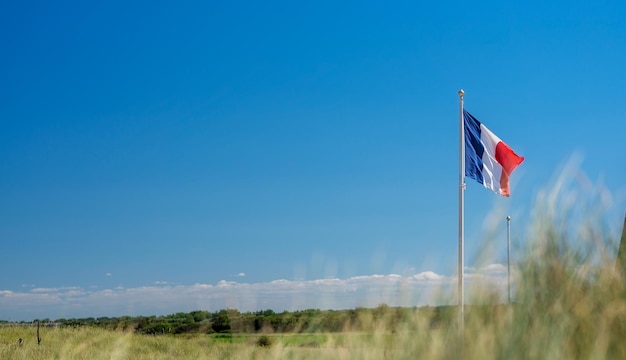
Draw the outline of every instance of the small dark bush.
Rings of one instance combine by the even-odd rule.
[[[262,347],[268,347],[268,348],[272,346],[272,340],[269,336],[263,335],[257,340],[256,345]]]

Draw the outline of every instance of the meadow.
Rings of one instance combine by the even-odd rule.
[[[338,332],[259,333],[158,335],[139,334],[131,329],[112,330],[89,326],[41,328],[42,343],[37,345],[36,327],[30,326],[0,326],[0,359],[330,359],[609,359],[626,359],[626,262],[615,261],[626,254],[618,251],[620,240],[615,224],[608,224],[605,198],[585,195],[582,199],[557,193],[540,194],[532,221],[515,262],[515,283],[514,302],[510,305],[488,284],[474,283],[467,289],[468,303],[474,305],[466,307],[464,332],[460,331],[456,315],[435,319],[436,313],[414,309],[405,310],[401,318],[388,318],[398,313],[393,310],[374,318],[371,312],[361,312],[358,330],[348,323]],[[18,345],[18,338],[24,338],[24,344]]]

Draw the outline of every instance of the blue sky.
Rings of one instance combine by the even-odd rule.
[[[275,284],[297,286],[332,280],[348,283],[365,279],[448,279],[456,273],[458,185],[458,89],[464,88],[466,108],[527,160],[513,173],[511,198],[502,198],[469,181],[466,196],[466,266],[490,270],[505,262],[504,216],[512,214],[515,242],[531,218],[537,192],[549,184],[574,153],[582,160],[578,168],[593,183],[608,189],[618,205],[616,227],[621,225],[626,174],[626,117],[623,112],[626,53],[626,3],[618,1],[520,2],[313,2],[133,2],[30,2],[0,4],[0,124],[0,245],[0,320],[161,313],[239,305],[244,309],[353,306],[381,300],[378,293],[367,301],[335,302],[332,290],[321,305],[305,292],[285,298],[271,298]],[[179,295],[195,289],[217,289],[220,285],[233,287],[218,303],[206,300],[216,293],[202,293],[194,303]],[[477,259],[487,236],[502,240],[480,265]],[[416,287],[402,304],[425,303]],[[120,300],[105,308],[95,305],[112,293]],[[255,301],[229,303],[244,292]],[[130,294],[145,294],[140,302]]]

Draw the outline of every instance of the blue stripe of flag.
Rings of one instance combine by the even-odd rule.
[[[484,151],[484,147],[480,139],[481,135],[480,122],[464,109],[463,111],[465,132],[465,176],[469,177],[484,185],[483,174],[482,176],[483,163],[482,159]]]

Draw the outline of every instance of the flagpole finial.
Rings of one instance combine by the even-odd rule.
[[[506,218],[507,221],[510,221],[511,219],[510,215],[509,217],[508,215]]]
[[[462,98],[464,95],[464,91],[465,90],[461,89],[458,91],[458,95]]]

